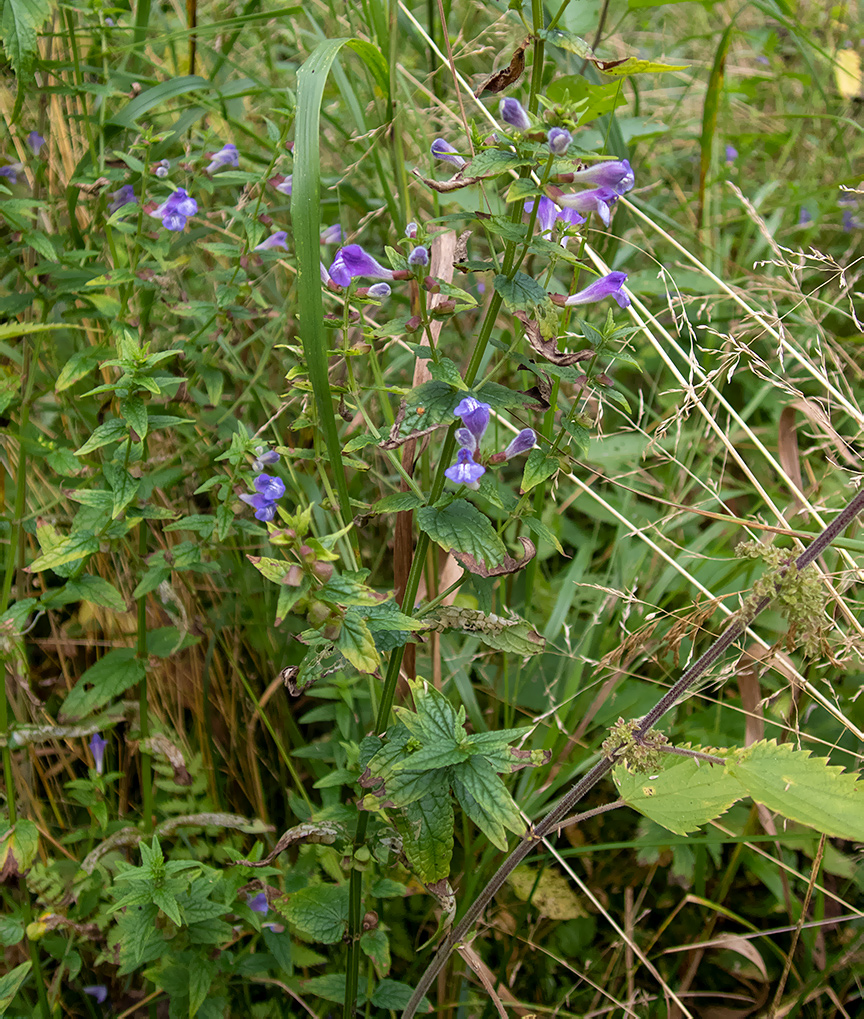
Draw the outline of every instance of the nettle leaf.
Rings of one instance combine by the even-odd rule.
[[[464,395],[445,382],[432,380],[412,389],[406,396],[406,411],[400,426],[400,434],[405,435],[444,422],[450,423],[453,419],[453,411]]]
[[[432,764],[432,770],[422,771],[405,771],[399,772],[395,770],[397,765],[393,765],[387,772],[387,778],[375,790],[363,799],[363,809],[376,810],[385,807],[404,809],[419,800],[423,799],[442,787],[449,790],[449,781],[442,781],[442,769]],[[360,784],[364,785],[382,781],[374,772],[374,764],[370,764],[371,777],[361,776]]]
[[[488,615],[480,611],[456,606],[442,606],[425,615],[424,620],[432,625],[434,629],[441,631],[452,629],[477,635],[489,646],[495,649],[524,656],[541,652],[545,647],[545,640],[527,621],[515,615],[504,617],[493,614]]]
[[[424,507],[416,512],[418,526],[446,551],[454,550],[466,553],[490,566],[500,565],[504,560],[506,553],[505,547],[492,524],[484,514],[466,500],[457,499],[444,508]]]
[[[37,42],[38,32],[51,15],[54,5],[52,0],[6,0],[2,6],[2,20],[0,20],[0,34],[6,54],[17,77],[29,76],[36,58],[38,50]]]
[[[824,758],[812,757],[809,750],[796,750],[791,744],[778,744],[773,740],[759,742],[736,752],[727,760],[726,773],[739,782],[745,795],[786,817],[833,837],[864,842],[864,784],[853,774],[845,772],[842,767],[832,765]]]
[[[460,741],[465,735],[464,723],[466,715],[464,707],[460,706],[457,710],[441,692],[425,681],[412,681],[410,685],[416,709],[416,714],[406,709],[397,709],[401,720],[411,732],[427,740],[440,741],[446,744],[455,739]],[[419,730],[413,727],[409,722],[415,718],[420,724]]]
[[[143,661],[136,657],[135,648],[117,648],[110,651],[82,674],[64,702],[61,711],[62,719],[68,720],[82,717],[101,707],[142,680],[145,675],[145,666]]]
[[[453,361],[443,356],[438,363],[432,362],[429,363],[429,371],[433,379],[446,384],[457,389],[466,389],[459,367]]]
[[[310,994],[341,1005],[344,1001],[346,990],[346,975],[342,973],[334,973],[311,978],[301,982],[301,988],[305,996]],[[358,988],[356,1001],[358,1007],[362,1007],[366,1001],[366,992]]]
[[[294,926],[298,935],[305,940],[327,944],[340,942],[347,930],[348,922],[349,898],[347,886],[326,885],[322,884],[302,889],[288,896],[276,899],[273,904],[276,910]]]
[[[548,296],[545,289],[536,281],[525,273],[517,272],[511,279],[502,274],[496,275],[493,282],[494,288],[501,296],[505,304],[510,311],[532,311],[536,306],[546,303]]]
[[[488,762],[482,756],[472,756],[469,760],[453,769],[452,785],[454,793],[468,816],[495,846],[504,852],[508,849],[505,828],[522,835],[526,827],[517,807],[502,781]]]
[[[529,164],[529,160],[521,158],[515,152],[492,148],[482,150],[474,156],[467,168],[467,172],[473,177],[490,177],[499,175],[510,170]]]
[[[523,494],[529,491],[549,478],[560,469],[560,460],[555,456],[550,456],[542,448],[536,447],[530,451],[524,467],[520,491]]]
[[[371,674],[377,671],[380,664],[380,660],[371,631],[363,617],[357,612],[348,611],[345,615],[339,634],[336,639],[335,644],[339,651],[358,671]]]
[[[392,818],[403,839],[403,850],[413,871],[427,884],[448,878],[454,843],[454,812],[449,788],[438,782],[428,795],[410,804]]]
[[[685,835],[721,816],[745,794],[739,782],[720,766],[677,755],[666,755],[665,766],[656,776],[631,773],[621,764],[613,769],[613,779],[621,797],[627,804],[658,824],[679,835]],[[724,756],[728,751],[709,750],[713,755]]]
[[[368,571],[347,571],[340,575],[335,575],[318,591],[318,597],[322,600],[336,605],[347,606],[375,606],[387,600],[389,595],[377,592],[363,583],[368,575]]]

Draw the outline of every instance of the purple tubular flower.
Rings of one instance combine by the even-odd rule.
[[[501,120],[505,123],[523,132],[529,130],[531,126],[531,122],[527,113],[517,99],[509,97],[501,100],[499,107],[499,115]]]
[[[539,199],[539,203],[536,220],[541,229],[542,234],[545,236],[550,234],[561,211],[552,200],[545,196]],[[529,214],[534,210],[534,201],[527,201],[524,205],[524,211]]]
[[[23,164],[17,162],[0,167],[0,177],[6,177],[11,185],[17,184],[17,175],[23,168]]]
[[[319,239],[321,244],[340,244],[343,238],[343,232],[340,224],[334,224],[324,229],[321,234]]]
[[[550,150],[553,154],[560,155],[566,153],[572,141],[572,135],[568,130],[556,127],[553,127],[548,134],[548,145]]]
[[[46,142],[45,138],[37,131],[33,129],[27,136],[27,141],[29,146],[35,155],[38,155],[41,148]]]
[[[134,193],[134,187],[130,184],[128,184],[111,193],[112,200],[107,207],[110,214],[112,214],[127,204],[137,204],[137,200]]]
[[[472,451],[467,448],[462,448],[458,451],[456,463],[445,470],[445,475],[448,479],[457,484],[464,484],[468,487],[475,489],[479,487],[479,479],[485,473],[486,469],[474,461]]]
[[[407,224],[405,231],[405,236],[410,239],[416,238],[418,233],[417,223],[412,221]]]
[[[236,146],[232,143],[228,143],[219,150],[212,154],[211,160],[204,172],[211,173],[222,167],[229,166],[235,168],[239,167],[239,155]]]
[[[418,244],[411,252],[408,257],[408,264],[415,267],[419,266],[426,267],[429,263],[429,250],[424,246]]]
[[[247,901],[248,907],[253,911],[266,915],[269,909],[266,893],[262,891]]]
[[[633,188],[635,181],[635,176],[628,160],[616,160],[599,163],[574,173],[574,184],[588,184],[611,188],[620,196]]]
[[[94,733],[91,738],[88,744],[94,758],[94,764],[97,774],[102,775],[104,771],[104,758],[107,741],[102,738],[99,733]]]
[[[255,517],[260,521],[265,522],[272,521],[276,515],[276,503],[285,493],[285,486],[281,479],[265,474],[260,474],[253,483],[257,493],[253,495],[245,494],[241,495],[240,499],[255,509]]]
[[[462,399],[453,412],[455,416],[461,417],[464,428],[472,434],[474,441],[474,450],[478,449],[482,438],[489,425],[491,406],[470,396]]]
[[[381,300],[388,298],[391,294],[391,287],[385,282],[380,282],[369,287],[367,291],[368,296]]]
[[[287,238],[287,231],[277,231],[256,246],[253,250],[257,251],[270,250],[276,248],[282,248],[288,251]]]
[[[431,149],[431,153],[437,158],[450,163],[460,170],[465,166],[467,161],[443,138],[438,138],[432,144]]]
[[[286,195],[290,196],[292,193],[293,179],[293,175],[288,175],[283,180],[283,181],[275,186],[276,190]]]
[[[571,194],[562,195],[557,198],[558,204],[566,208],[572,209],[581,214],[596,212],[604,224],[608,227],[611,217],[611,207],[620,196],[614,189],[604,186],[595,189]]]
[[[339,249],[329,269],[329,277],[340,286],[348,286],[353,278],[360,277],[389,280],[393,278],[393,272],[380,265],[373,257],[366,253],[360,245],[352,244]]]
[[[164,227],[172,231],[182,231],[185,227],[187,219],[198,211],[197,202],[189,196],[184,188],[178,188],[170,197],[151,213],[153,217],[161,219]]]
[[[802,207],[800,211],[799,216],[798,225],[803,226],[809,224],[812,220],[812,215],[806,207]]]
[[[90,985],[83,987],[83,993],[92,997],[100,1004],[104,1003],[107,999],[108,995],[108,991],[106,985]]]
[[[509,460],[514,457],[527,452],[536,445],[536,434],[532,429],[527,428],[520,431],[508,445],[504,451],[504,459]]]
[[[456,440],[460,447],[468,449],[473,453],[477,451],[478,444],[474,435],[468,428],[463,427],[457,429],[455,433]]]
[[[252,465],[252,469],[259,472],[263,471],[264,467],[277,463],[280,458],[280,454],[274,450],[267,450],[262,446],[258,446],[255,450],[256,455]]]
[[[737,159],[739,154],[737,149],[731,145],[727,145],[725,148],[725,160],[727,164],[732,164]]]
[[[614,298],[621,308],[627,308],[631,303],[630,297],[621,289],[628,278],[626,273],[620,272],[612,272],[607,275],[596,280],[586,288],[571,296],[564,302],[566,306],[572,306],[593,303],[609,297]]]

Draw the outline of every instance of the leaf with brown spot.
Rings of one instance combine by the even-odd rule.
[[[439,193],[447,193],[477,184],[485,178],[482,177],[466,177],[458,173],[448,180],[442,181],[426,178],[416,168],[411,172],[429,188]]]
[[[296,844],[309,843],[332,845],[339,839],[348,840],[348,834],[342,825],[334,822],[325,822],[313,823],[309,822],[298,825],[284,833],[279,839],[271,852],[265,857],[259,861],[253,861],[242,859],[237,861],[237,865],[252,867],[262,867],[270,865],[276,857],[286,849]]]
[[[525,51],[531,41],[530,36],[522,42],[514,53],[509,64],[506,68],[497,70],[483,80],[474,93],[474,98],[479,98],[485,90],[496,94],[517,83],[523,74],[525,66]]]
[[[536,548],[533,542],[525,537],[519,537],[524,549],[524,556],[519,559],[506,555],[500,565],[489,568],[468,553],[452,550],[450,554],[468,571],[482,577],[491,577],[514,573],[526,567],[536,554]]]
[[[517,312],[516,316],[523,325],[526,337],[532,349],[540,356],[551,363],[561,366],[569,366],[589,359],[594,356],[594,351],[590,349],[576,352],[563,352],[558,349],[555,339],[544,339],[538,324],[528,318],[524,312]]]

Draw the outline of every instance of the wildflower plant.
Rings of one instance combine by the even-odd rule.
[[[714,191],[733,163],[742,189],[747,161],[713,135],[723,74],[708,81],[693,203],[677,207],[693,153],[663,144],[639,104],[680,92],[678,78],[698,73],[637,57],[604,61],[567,27],[568,6],[475,10],[483,30],[512,34],[513,51],[502,68],[479,74],[481,56],[438,52],[459,31],[466,5],[447,5],[434,32],[401,7],[398,20],[360,9],[357,39],[314,10],[312,28],[272,27],[254,7],[199,29],[195,5],[132,5],[133,12],[6,2],[4,47],[17,88],[0,163],[0,412],[4,428],[0,654],[7,672],[0,703],[2,946],[15,966],[0,981],[9,1015],[95,1014],[100,1008],[218,1019],[231,1015],[386,1014],[510,1004],[580,1011],[603,1007],[514,939],[479,938],[467,949],[471,928],[497,895],[487,920],[518,929],[541,918],[553,958],[584,956],[610,1000],[673,997],[681,973],[660,949],[617,977],[618,928],[609,923],[626,869],[651,873],[640,893],[661,914],[673,887],[649,888],[666,857],[706,910],[736,877],[720,873],[721,841],[684,842],[697,829],[723,818],[751,872],[767,887],[781,886],[748,840],[767,809],[799,829],[770,826],[785,882],[773,906],[804,925],[813,888],[832,893],[818,872],[827,837],[832,880],[859,907],[853,857],[841,840],[862,842],[860,783],[801,746],[805,714],[821,746],[854,754],[862,729],[850,690],[821,692],[823,666],[855,678],[850,662],[864,644],[853,601],[855,538],[830,548],[864,506],[864,495],[846,496],[862,416],[845,373],[855,368],[854,310],[814,340],[789,339],[809,306],[801,288],[803,253],[764,309],[745,292],[756,257],[733,264],[726,228],[762,251],[786,206],[755,227],[772,189],[744,196],[749,219]],[[859,228],[851,177],[835,196],[792,194],[789,236],[830,220],[836,244]],[[632,846],[590,853],[591,916],[580,895],[548,891],[591,842]],[[795,475],[795,414],[803,414],[831,457]],[[739,531],[760,499],[744,558],[724,559],[721,524]],[[785,643],[752,630],[770,604],[789,623]],[[669,937],[717,945],[675,909]],[[853,987],[852,942],[824,933]],[[778,946],[777,1010],[796,946]],[[453,950],[465,952],[476,986],[456,968],[435,985]],[[627,805],[640,816],[604,830],[598,815]],[[708,707],[694,697],[705,677],[728,684]],[[696,647],[721,611],[730,617],[711,647]],[[603,779],[611,802],[575,809]],[[733,671],[718,672],[724,654],[738,640],[743,651]],[[123,33],[122,67],[103,61]],[[770,238],[777,270],[790,242]],[[723,50],[697,67],[732,67]],[[772,458],[766,437],[779,434],[784,455]],[[801,987],[816,979],[795,955]],[[769,413],[767,391],[789,401]]]

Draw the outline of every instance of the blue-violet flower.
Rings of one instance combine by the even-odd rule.
[[[343,232],[340,224],[333,224],[323,230],[319,238],[321,244],[340,244],[343,238]]]
[[[188,218],[196,213],[198,209],[197,202],[189,196],[184,188],[178,188],[171,196],[150,214],[155,218],[160,218],[164,227],[171,231],[182,231],[185,227]]]
[[[479,479],[484,474],[486,469],[474,461],[472,451],[467,448],[462,448],[458,451],[456,463],[445,470],[445,476],[451,481],[457,484],[464,484],[468,487],[475,489],[479,487]]]
[[[739,154],[737,149],[731,145],[727,145],[725,148],[725,160],[727,164],[732,164],[737,159]]]
[[[254,251],[270,250],[276,248],[282,248],[288,251],[287,238],[287,231],[276,231],[263,241],[254,247]]]
[[[27,136],[27,141],[29,146],[35,155],[38,155],[41,148],[46,142],[46,140],[37,130],[32,130]]]
[[[504,451],[503,459],[507,460],[527,452],[536,445],[536,435],[533,429],[527,428],[520,431],[508,445]]]
[[[367,291],[368,296],[381,300],[388,298],[391,294],[391,287],[385,282],[379,282],[369,287]]]
[[[501,100],[499,107],[499,115],[502,121],[522,132],[529,130],[531,126],[531,122],[528,114],[517,99],[509,97]]]
[[[412,221],[407,224],[405,231],[405,236],[410,239],[416,238],[418,233],[418,228],[417,223]]]
[[[628,160],[616,160],[599,163],[573,173],[573,184],[588,184],[611,188],[620,196],[633,188],[635,181],[635,176]]]
[[[572,135],[568,130],[556,127],[553,127],[548,133],[548,145],[550,150],[553,154],[560,155],[566,153],[572,141]]]
[[[281,193],[289,196],[292,194],[293,180],[293,175],[287,175],[280,183],[275,185],[275,189]]]
[[[247,901],[248,907],[253,911],[266,915],[269,909],[266,893],[262,891]]]
[[[16,162],[0,167],[0,177],[5,177],[8,179],[9,183],[13,185],[17,183],[17,174],[23,170],[23,163]]]
[[[107,741],[103,739],[99,733],[94,733],[91,738],[88,744],[94,758],[94,764],[97,774],[102,775],[104,771],[104,763],[105,749],[107,745]]]
[[[611,217],[611,207],[620,197],[616,191],[606,186],[602,186],[595,189],[571,194],[565,194],[557,197],[557,204],[576,211],[581,214],[596,212],[604,224],[608,227]]]
[[[339,248],[329,270],[329,277],[340,286],[348,286],[353,278],[362,277],[388,280],[393,278],[393,272],[383,267],[359,245],[353,244]]]
[[[421,266],[426,267],[429,263],[429,250],[424,246],[418,244],[411,252],[408,257],[408,264],[411,266]]]
[[[267,450],[262,446],[255,447],[255,458],[252,464],[252,469],[258,472],[263,471],[264,467],[272,465],[278,462],[280,458],[280,454],[274,450]]]
[[[108,991],[106,985],[90,985],[83,987],[83,992],[92,997],[100,1004],[104,1003],[107,999],[108,995]]]
[[[265,474],[260,474],[253,482],[256,491],[255,495],[241,494],[240,499],[255,509],[255,518],[263,522],[272,521],[276,515],[276,503],[285,493],[285,486],[281,479]]]
[[[470,433],[474,440],[473,452],[479,449],[480,442],[489,424],[491,408],[490,404],[479,401],[471,395],[462,399],[453,412],[455,416],[461,417],[464,428]],[[468,442],[463,444],[468,447]]]
[[[597,302],[611,296],[624,309],[631,304],[630,298],[622,288],[628,277],[626,273],[614,271],[596,280],[584,289],[569,297],[563,302],[567,306],[573,306]]]
[[[128,204],[137,204],[133,185],[127,184],[110,194],[112,200],[107,206],[109,213],[113,214],[119,209]]]
[[[465,166],[467,161],[443,138],[438,138],[432,143],[431,152],[435,157],[451,164],[460,170]]]
[[[204,171],[208,173],[212,173],[216,170],[223,167],[228,166],[235,168],[239,167],[239,154],[236,146],[232,143],[227,143],[219,150],[213,153],[210,161]]]

